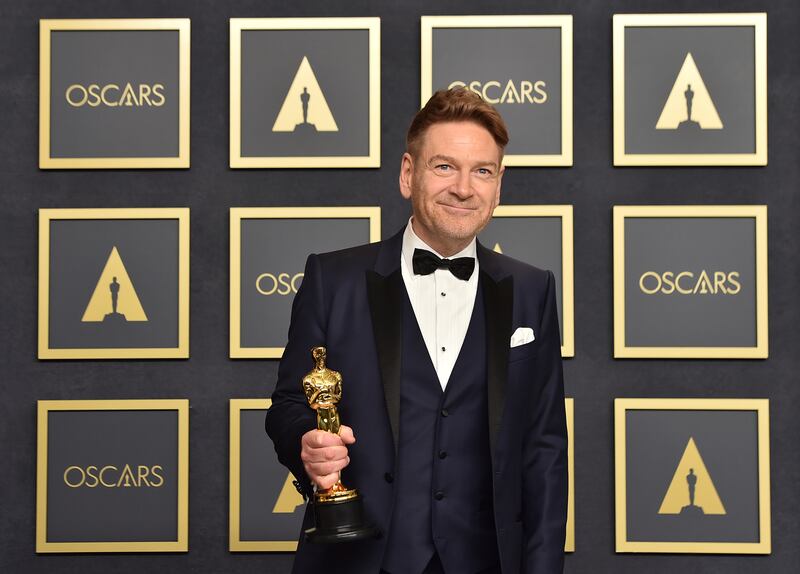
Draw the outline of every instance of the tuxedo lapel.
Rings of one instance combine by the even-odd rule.
[[[400,258],[403,231],[383,243],[377,257],[375,268],[366,272],[367,292],[374,337],[387,409],[393,437],[396,455],[399,442],[400,390],[402,342],[403,281],[400,266]]]
[[[513,278],[504,274],[495,254],[478,243],[478,254],[486,317],[487,357],[488,412],[491,454],[493,462],[498,432],[502,420],[507,384],[509,346],[513,307]]]

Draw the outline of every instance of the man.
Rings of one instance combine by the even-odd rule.
[[[377,539],[333,545],[299,543],[293,569],[299,573],[397,574],[562,573],[567,499],[567,445],[559,335],[553,275],[489,250],[475,241],[499,202],[503,151],[508,139],[505,123],[494,108],[466,89],[438,91],[412,121],[400,170],[400,193],[412,203],[412,218],[402,232],[382,242],[308,258],[303,284],[294,301],[288,340],[266,424],[280,460],[298,479],[299,490],[311,498],[313,487],[327,488],[338,480],[362,493],[366,515],[383,533]],[[328,366],[343,374],[343,397],[338,407],[343,425],[338,435],[318,431],[299,382],[312,364],[310,349],[316,346],[327,346]],[[303,529],[313,526],[313,511],[308,506]]]

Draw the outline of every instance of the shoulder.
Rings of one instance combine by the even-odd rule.
[[[310,256],[318,258],[320,267],[325,271],[347,274],[349,272],[358,272],[373,266],[378,254],[382,242],[377,242],[334,251],[317,254]]]
[[[546,289],[553,276],[552,272],[529,264],[500,253],[498,253],[483,247],[480,252],[480,264],[490,273],[494,272],[495,275],[510,276],[514,277],[514,283],[518,285],[535,286]]]

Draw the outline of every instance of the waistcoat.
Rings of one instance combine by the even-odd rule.
[[[499,564],[492,500],[492,476],[488,426],[486,327],[482,290],[479,285],[472,315],[460,354],[443,392],[408,297],[404,297],[399,439],[394,478],[394,507],[382,568],[393,574],[420,574],[436,551],[447,573],[468,574]]]

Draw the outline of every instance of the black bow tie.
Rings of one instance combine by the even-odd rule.
[[[412,260],[414,273],[418,275],[428,275],[432,273],[437,269],[448,269],[456,278],[467,281],[474,271],[475,263],[475,259],[471,257],[464,257],[452,259],[442,259],[430,251],[416,248],[414,251]]]

